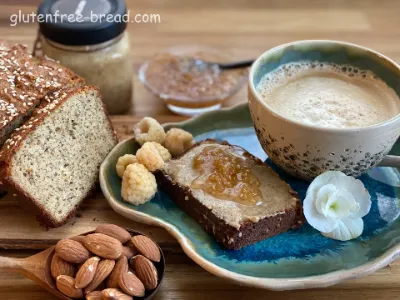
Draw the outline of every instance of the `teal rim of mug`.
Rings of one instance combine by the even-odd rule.
[[[340,132],[344,133],[366,131],[392,125],[400,120],[400,114],[383,122],[363,127],[351,128],[335,128],[323,127],[306,124],[286,118],[275,111],[263,101],[256,90],[255,86],[261,80],[262,76],[274,70],[280,66],[291,62],[304,61],[313,61],[333,63],[341,65],[348,65],[373,72],[400,96],[400,66],[395,62],[386,56],[369,48],[346,42],[330,40],[301,40],[280,45],[268,50],[258,57],[252,66],[249,75],[249,90],[258,102],[278,118],[297,125],[307,129],[329,132]]]

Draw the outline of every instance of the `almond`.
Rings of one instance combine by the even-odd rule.
[[[141,280],[147,290],[152,290],[156,288],[158,283],[158,274],[157,270],[154,265],[150,260],[145,257],[141,255],[138,255],[131,259],[130,263],[133,268],[134,268],[136,276]]]
[[[85,237],[84,244],[88,250],[103,258],[110,259],[116,259],[120,257],[122,253],[122,245],[120,241],[112,237],[99,233],[90,234]]]
[[[87,260],[90,256],[90,254],[88,250],[80,243],[76,241],[69,239],[63,239],[58,242],[55,247],[55,251],[58,256],[67,262],[79,264]]]
[[[81,244],[85,243],[84,242],[85,236],[75,236],[70,238],[69,239],[82,243]]]
[[[75,281],[72,277],[64,275],[61,275],[57,277],[56,281],[56,285],[59,291],[66,295],[67,296],[74,299],[78,299],[83,298],[83,294],[82,289],[77,289],[75,286]]]
[[[86,296],[86,300],[103,300],[103,296],[101,291],[95,291],[88,293]]]
[[[75,275],[75,269],[74,265],[66,261],[61,258],[56,254],[54,254],[52,259],[51,266],[51,273],[53,278],[55,279],[60,275],[66,275],[72,277],[76,276]]]
[[[109,276],[107,280],[107,288],[118,288],[119,277],[123,274],[128,272],[129,267],[127,258],[125,256],[121,256],[116,263],[116,264],[113,270]]]
[[[89,293],[93,291],[109,276],[113,269],[115,265],[115,261],[113,260],[104,259],[99,262],[98,266],[93,279],[90,283],[85,289],[85,294]]]
[[[117,289],[111,288],[109,288],[102,291],[103,300],[133,300],[133,297],[123,293],[123,292]]]
[[[132,257],[137,254],[137,250],[131,246],[123,246],[122,251],[122,255],[124,255],[128,260]]]
[[[128,272],[121,275],[118,283],[123,292],[131,296],[140,297],[144,296],[145,294],[145,288],[142,282],[131,272]]]
[[[122,228],[116,225],[112,224],[102,224],[97,227],[95,231],[97,233],[101,233],[109,236],[114,238],[118,240],[123,244],[127,242],[131,239],[131,235],[129,232]]]
[[[154,242],[149,238],[143,235],[138,235],[133,237],[132,236],[131,242],[136,249],[137,249],[139,253],[151,260],[157,262],[161,261],[161,255],[158,247],[155,242]]]
[[[77,273],[75,280],[75,287],[78,288],[83,288],[87,286],[93,280],[100,258],[96,256],[90,258],[82,265]]]

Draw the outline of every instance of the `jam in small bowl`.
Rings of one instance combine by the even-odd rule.
[[[241,89],[247,81],[248,73],[248,69],[221,70],[217,64],[210,64],[205,62],[222,63],[232,61],[232,57],[226,53],[212,48],[197,46],[180,46],[167,49],[156,54],[153,58],[142,65],[139,72],[139,77],[142,82],[148,89],[160,98],[164,100],[168,108],[172,111],[179,114],[191,116],[208,111],[219,109],[222,103],[227,100]]]

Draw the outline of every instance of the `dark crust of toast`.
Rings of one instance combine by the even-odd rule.
[[[38,205],[38,202],[13,180],[11,173],[11,161],[14,154],[18,151],[22,144],[24,139],[33,131],[42,124],[48,114],[56,110],[67,100],[71,97],[84,91],[95,90],[98,92],[99,98],[101,95],[97,87],[90,86],[86,86],[84,87],[67,91],[67,96],[59,101],[57,105],[46,112],[35,114],[26,124],[32,125],[30,129],[17,131],[11,136],[10,140],[19,140],[22,142],[14,143],[12,147],[7,147],[7,143],[5,144],[0,152],[0,177],[4,187],[9,194],[21,201],[36,213],[38,221],[46,227],[51,228],[60,227],[69,221],[75,214],[81,202],[89,196],[95,188],[96,183],[94,183],[93,188],[85,195],[62,221],[55,220],[51,214],[50,214]],[[109,123],[110,129],[113,135],[116,144],[118,140],[104,103],[101,99],[103,110]],[[17,138],[19,136],[22,138]]]
[[[296,206],[285,211],[285,213],[270,217],[264,218],[255,223],[250,221],[241,224],[239,230],[232,226],[227,224],[213,213],[210,209],[205,206],[194,196],[189,188],[180,185],[172,180],[170,176],[160,169],[155,174],[158,183],[161,190],[168,194],[171,199],[184,211],[193,218],[210,234],[214,237],[217,242],[226,248],[232,250],[237,250],[245,246],[247,246],[272,236],[285,232],[290,229],[296,229],[301,227],[305,221],[300,200],[297,194],[293,189],[289,191],[292,196],[298,199]],[[254,160],[257,164],[264,165],[261,160],[246,152],[249,158]],[[204,143],[218,143],[214,140],[206,140],[194,145],[193,148]],[[219,143],[224,145],[233,146],[226,142]],[[177,159],[186,153],[180,155]]]

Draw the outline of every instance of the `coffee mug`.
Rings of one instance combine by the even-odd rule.
[[[399,137],[400,133],[400,114],[382,123],[359,128],[329,128],[306,124],[288,119],[273,111],[263,100],[257,92],[256,87],[264,75],[287,63],[303,61],[309,61],[349,65],[362,69],[372,71],[400,96],[400,67],[393,61],[380,53],[364,47],[344,42],[319,40],[306,40],[293,42],[276,47],[264,53],[256,60],[251,69],[249,77],[249,87],[248,98],[250,110],[257,136],[264,150],[272,161],[287,172],[302,179],[310,180],[322,173],[329,170],[337,170],[352,176],[358,176],[378,165],[400,167],[400,157],[387,155]]]

